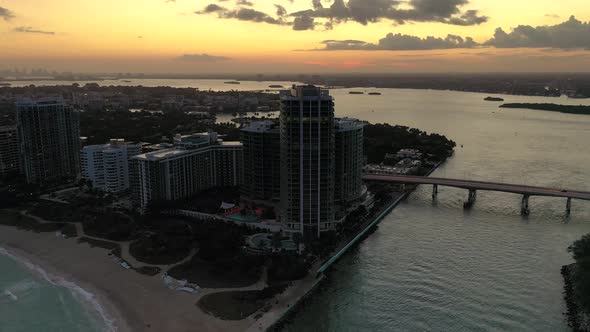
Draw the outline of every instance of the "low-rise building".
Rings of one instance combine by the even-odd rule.
[[[109,144],[85,146],[82,150],[81,154],[82,176],[86,179],[91,181],[94,188],[100,189],[106,192],[117,193],[125,191],[129,189],[129,174],[128,161],[130,157],[141,153],[141,146],[126,142],[122,139],[111,139]]]

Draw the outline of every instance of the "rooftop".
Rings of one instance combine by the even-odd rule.
[[[146,160],[151,161],[155,161],[173,157],[182,155],[191,152],[190,150],[186,150],[182,149],[173,148],[171,149],[165,149],[147,153],[138,155],[130,159]]]
[[[299,86],[293,85],[292,90],[281,90],[280,95],[281,100],[291,100],[295,101],[300,100],[324,100],[328,101],[334,99],[329,95],[329,90],[318,87],[311,85],[303,85]]]
[[[247,126],[242,129],[242,131],[246,132],[257,133],[261,133],[266,132],[274,128],[276,124],[272,121],[268,120],[265,121],[256,121],[250,122]]]
[[[351,118],[338,118],[340,119],[336,119],[335,124],[336,122],[336,128],[341,131],[360,129],[364,127],[365,123],[357,119]]]

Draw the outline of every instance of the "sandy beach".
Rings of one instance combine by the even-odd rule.
[[[166,288],[159,276],[149,277],[130,270],[126,270],[114,262],[105,249],[91,247],[87,244],[78,244],[76,239],[65,239],[52,233],[36,233],[19,230],[13,227],[0,225],[0,245],[17,255],[25,258],[53,275],[60,276],[94,294],[116,326],[118,332],[137,331],[172,331],[176,332],[195,331],[243,331],[253,324],[253,320],[247,319],[240,321],[224,321],[204,313],[195,304],[199,298],[195,295],[173,291]]]

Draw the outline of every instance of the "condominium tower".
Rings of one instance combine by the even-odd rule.
[[[265,121],[256,121],[249,124],[241,130],[241,140],[244,146],[244,183],[242,187],[242,194],[247,200],[276,202],[280,201],[281,169],[281,146],[279,124],[275,121],[267,120]]]
[[[0,126],[0,178],[16,174],[18,174],[19,166],[19,159],[17,145],[17,131],[16,126]]]
[[[336,119],[336,127],[335,140],[336,144],[335,151],[335,166],[334,170],[335,178],[335,193],[334,198],[336,203],[342,208],[346,208],[350,206],[363,195],[365,187],[362,180],[364,161],[364,123],[356,119],[346,118]]]
[[[79,172],[79,154],[80,148],[79,135],[79,114],[71,108],[65,105],[62,98],[23,99],[17,102],[17,132],[21,171],[25,175],[27,183],[36,183],[42,185],[57,185],[69,180],[75,179]]]
[[[100,189],[106,192],[115,193],[119,193],[129,189],[129,171],[128,162],[129,158],[142,153],[141,146],[128,143],[121,139],[112,139],[109,144],[84,146],[81,153],[82,176],[86,179],[91,181],[94,188]]]
[[[300,233],[311,236],[319,237],[321,232],[333,229],[335,209],[334,202],[335,133],[334,102],[328,90],[312,86],[294,86],[291,90],[281,91],[280,96],[281,102],[280,125],[281,159],[281,220],[284,226],[284,230],[289,233]]]

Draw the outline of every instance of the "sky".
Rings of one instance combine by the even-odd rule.
[[[590,6],[586,0],[256,0],[0,0],[0,69],[42,67],[50,70],[82,72],[207,73],[309,73],[358,72],[383,73],[432,72],[590,72]]]

